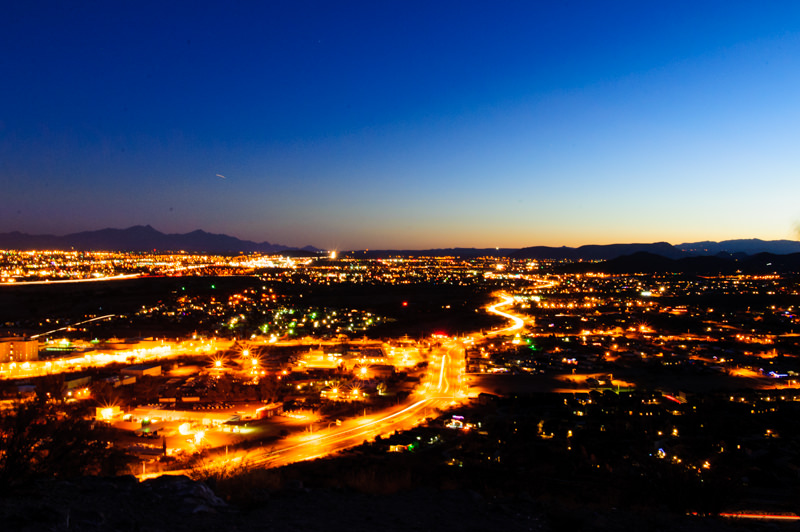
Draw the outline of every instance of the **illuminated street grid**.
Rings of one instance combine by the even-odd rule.
[[[0,283],[31,283],[43,281],[89,281],[106,280],[128,276],[193,275],[213,273],[214,269],[223,269],[227,272],[252,272],[257,269],[268,268],[292,268],[298,263],[293,259],[279,256],[245,255],[223,256],[184,253],[162,254],[104,252],[27,251],[0,250]]]
[[[157,276],[230,274],[249,275],[261,275],[265,279],[301,284],[371,283],[407,284],[421,282],[450,282],[458,284],[470,284],[481,281],[499,264],[492,258],[421,257],[417,258],[402,257],[370,260],[346,258],[329,259],[329,254],[295,258],[278,255],[265,255],[256,253],[233,255],[215,255],[184,253],[163,254],[106,252],[25,251],[0,250],[0,283],[27,283],[45,281],[107,280],[125,276]],[[524,271],[539,267],[539,263],[526,262],[517,264]]]
[[[168,473],[183,473],[200,468],[272,467],[331,454],[383,435],[410,430],[447,409],[509,390],[523,378],[523,390],[564,393],[561,417],[540,420],[536,437],[568,451],[602,437],[589,430],[596,416],[625,415],[632,430],[640,430],[651,449],[640,456],[644,470],[651,459],[703,478],[760,447],[754,436],[772,444],[792,432],[775,417],[798,401],[800,319],[796,313],[798,285],[794,276],[720,276],[561,274],[556,264],[488,259],[333,260],[324,257],[264,267],[262,259],[248,259],[261,286],[225,294],[177,292],[157,304],[144,305],[133,318],[178,322],[190,315],[214,335],[191,333],[183,338],[109,339],[98,341],[80,337],[84,326],[41,321],[40,360],[0,364],[0,376],[23,389],[38,376],[64,376],[64,399],[96,403],[95,417],[118,431],[114,444],[137,458],[131,467],[141,478]],[[385,320],[369,309],[310,307],[288,302],[284,287],[303,285],[394,285],[424,281],[481,287],[494,291],[492,304],[474,310],[498,316],[496,328],[449,336],[370,338],[364,335]],[[701,452],[693,446],[693,416],[708,414],[706,406],[691,399],[706,390],[729,405],[718,409],[752,416],[750,434],[707,441]],[[101,328],[132,316],[90,316],[91,326]],[[159,256],[160,267],[178,272],[178,264]],[[126,275],[131,269],[106,270],[107,275]],[[234,267],[229,259],[214,268]],[[191,261],[180,255],[180,268]]]

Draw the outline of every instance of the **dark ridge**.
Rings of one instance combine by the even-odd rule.
[[[149,225],[140,225],[122,229],[105,229],[75,233],[62,236],[46,235],[28,235],[20,232],[0,233],[0,249],[31,250],[119,251],[141,252],[162,251],[181,251],[207,253],[233,253],[246,252],[277,253],[298,248],[266,242],[257,243],[221,234],[214,234],[199,230],[184,234],[164,234]],[[302,248],[306,253],[320,251],[310,246]]]
[[[740,273],[754,275],[782,274],[787,273],[800,273],[800,253],[785,255],[779,255],[768,253],[761,253],[743,258],[716,256],[703,256],[687,257],[676,260],[645,252],[640,252],[599,263],[574,263],[561,267],[560,271],[572,273],[587,273],[591,272],[612,274],[665,273],[707,274],[711,275],[720,274],[728,275]]]
[[[509,257],[517,250],[509,248],[437,248],[439,249],[415,250],[355,250],[342,252],[340,256],[348,258],[366,258],[370,259],[389,258],[398,256],[409,257],[456,257],[467,258],[490,257]]]
[[[637,243],[631,244],[585,245],[577,248],[563,247],[558,248],[554,247],[540,246],[523,248],[509,254],[509,258],[522,259],[587,260],[609,260],[621,256],[644,252],[671,258],[680,258],[687,255],[683,252],[666,242],[645,244]]]
[[[718,242],[706,241],[679,244],[675,247],[685,252],[697,255],[715,255],[720,253],[735,254],[743,253],[749,255],[765,252],[783,255],[800,252],[800,242],[789,240],[778,240],[766,241],[758,239],[735,239]]]

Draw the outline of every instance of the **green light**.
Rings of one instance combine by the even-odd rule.
[[[215,289],[216,287],[213,283],[211,286],[212,289]]]

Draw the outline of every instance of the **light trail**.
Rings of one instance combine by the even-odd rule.
[[[71,328],[78,326],[95,321],[107,319],[111,318],[116,316],[116,314],[111,314],[89,319],[73,324],[53,330],[31,336],[30,339],[36,339],[42,336],[47,336],[53,333]]]
[[[501,329],[488,332],[487,335],[497,335],[520,330],[524,327],[524,321],[517,316],[498,310],[499,307],[504,307],[513,304],[515,300],[512,296],[503,293],[499,295],[504,299],[502,301],[488,307],[487,306],[487,311],[503,317],[513,322],[511,326]]]
[[[232,464],[248,469],[279,467],[300,461],[304,461],[327,456],[345,449],[356,446],[379,435],[385,435],[400,430],[407,430],[417,425],[426,417],[428,408],[439,409],[452,405],[457,394],[444,395],[450,388],[451,375],[457,368],[454,364],[451,346],[446,353],[441,356],[442,366],[439,371],[439,388],[430,391],[424,397],[404,406],[392,408],[379,417],[366,420],[352,419],[344,422],[341,427],[328,427],[327,432],[321,432],[311,436],[298,436],[307,440],[297,442],[298,435],[282,442],[282,446],[269,450],[251,451],[231,456],[219,456],[211,458],[207,470],[212,472],[218,468],[222,470]],[[150,473],[137,476],[140,480],[157,477],[163,474],[190,474],[193,470],[181,470]]]
[[[493,313],[512,321],[512,325],[508,327],[498,330],[490,331],[485,335],[490,336],[508,333],[515,331],[521,330],[525,324],[523,319],[515,315],[497,309],[511,305],[515,302],[515,298],[507,293],[502,292],[496,295],[504,299],[499,302],[489,306],[485,309],[489,312]],[[551,280],[550,281],[538,279],[534,281],[537,285],[537,289],[551,288],[557,285],[557,281]]]
[[[312,444],[317,444],[321,441],[336,438],[340,438],[349,435],[360,434],[366,429],[380,424],[411,411],[417,409],[434,398],[424,398],[398,411],[388,415],[368,422],[360,426],[348,429],[337,430],[336,432],[327,434],[320,435],[317,439],[307,441],[275,451],[269,454],[275,454],[288,451]]]
[[[229,349],[231,341],[227,341],[215,339],[207,342],[190,343],[187,347],[184,342],[155,342],[151,341],[139,342],[138,347],[112,352],[84,352],[82,356],[76,356],[44,360],[28,361],[21,364],[14,362],[0,364],[0,380],[33,377],[74,371],[78,369],[92,367],[100,367],[113,363],[129,363],[130,356],[136,359],[137,363],[146,363],[184,356],[206,356],[219,350]],[[104,319],[114,315],[97,317],[91,320]],[[68,326],[73,327],[78,324]]]
[[[0,286],[15,286],[38,285],[66,284],[70,283],[99,282],[132,279],[142,277],[142,274],[128,274],[106,277],[92,278],[78,279],[56,280],[32,281],[19,281],[0,283]]]
[[[448,355],[446,354],[442,356],[440,372],[438,386],[438,390],[446,393],[447,387],[443,390],[442,389],[443,382],[445,382],[445,377],[446,359]],[[449,383],[448,386],[449,388]]]
[[[288,443],[284,446],[270,451],[251,452],[221,460],[211,459],[211,463],[206,469],[213,471],[215,467],[223,467],[234,462],[240,462],[247,470],[263,467],[277,467],[300,461],[304,461],[326,456],[338,451],[355,446],[379,434],[393,432],[398,429],[396,425],[381,430],[381,425],[401,421],[404,416],[406,421],[414,417],[418,412],[443,398],[437,397],[427,397],[381,417],[353,427],[337,429],[326,434],[322,434],[298,443]],[[157,477],[163,475],[186,475],[197,471],[190,469],[146,473],[136,476],[141,480]],[[314,454],[302,454],[309,452]]]
[[[417,422],[415,418],[423,409],[440,401],[441,397],[426,397],[389,414],[353,427],[337,429],[332,432],[322,434],[302,442],[290,444],[284,447],[267,452],[259,456],[249,455],[247,462],[247,468],[268,467],[276,467],[300,461],[323,457],[344,449],[358,445],[365,440],[371,439],[377,435],[396,431],[403,422],[413,425]],[[391,422],[391,427],[381,427]],[[231,461],[227,460],[222,465]],[[309,452],[313,454],[303,454]]]
[[[800,521],[800,516],[796,515],[778,514],[743,513],[720,513],[719,516],[721,517],[737,519],[748,519],[769,520],[792,521]]]

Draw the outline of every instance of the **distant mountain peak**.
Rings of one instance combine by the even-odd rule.
[[[62,236],[46,235],[30,235],[18,232],[0,233],[0,249],[35,250],[54,249],[88,251],[177,251],[219,253],[257,252],[264,253],[276,253],[289,250],[297,250],[297,246],[287,246],[265,242],[257,243],[222,234],[212,234],[200,229],[184,234],[165,234],[148,225],[134,225],[124,229],[107,228],[99,230],[74,233]],[[320,251],[310,246],[305,246],[305,250]]]
[[[698,255],[715,255],[720,253],[731,254],[735,254],[744,253],[750,255],[763,252],[785,255],[800,252],[800,242],[791,240],[775,240],[767,241],[756,238],[751,238],[747,239],[741,239],[727,240],[719,242],[709,241],[703,241],[691,243],[685,243],[675,246],[679,249],[689,254]]]

